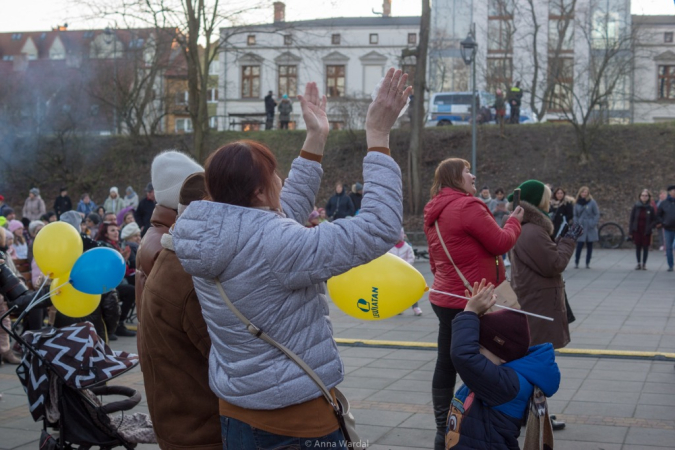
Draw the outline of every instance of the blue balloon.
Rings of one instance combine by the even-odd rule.
[[[124,277],[126,270],[125,260],[119,252],[110,248],[101,247],[92,249],[85,252],[77,259],[70,273],[70,281],[74,288],[82,292],[89,294],[102,294],[111,291],[117,287]]]

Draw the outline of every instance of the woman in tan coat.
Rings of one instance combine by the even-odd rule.
[[[521,205],[525,211],[522,226],[521,235],[509,255],[512,263],[511,272],[511,283],[523,310],[554,318],[554,322],[546,321],[528,316],[531,333],[531,346],[551,342],[555,349],[565,347],[570,341],[564,298],[564,285],[562,274],[567,266],[575,248],[575,242],[569,232],[556,242],[552,237],[554,226],[548,215],[551,192],[542,182],[530,180],[521,184]]]
[[[562,275],[570,260],[575,248],[576,240],[583,230],[580,226],[574,225],[556,241],[553,237],[554,227],[548,213],[550,208],[551,190],[540,181],[528,180],[520,185],[521,193],[520,205],[524,210],[521,234],[514,247],[509,253],[511,264],[511,285],[517,295],[522,310],[554,318],[553,322],[528,316],[531,346],[551,342],[556,349],[565,347],[570,341],[570,337],[565,300],[564,282]],[[561,429],[565,427],[564,422],[552,420],[553,429]],[[507,198],[511,202],[513,198],[512,194]]]

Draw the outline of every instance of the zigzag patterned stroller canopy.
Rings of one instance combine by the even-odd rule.
[[[21,363],[16,371],[27,395],[31,414],[35,421],[41,420],[45,413],[45,405],[49,395],[51,370],[68,386],[77,389],[91,388],[104,383],[134,368],[139,362],[138,355],[120,351],[112,351],[97,334],[92,322],[83,322],[71,326],[39,332],[27,332],[21,337],[31,349],[24,348],[24,355]]]

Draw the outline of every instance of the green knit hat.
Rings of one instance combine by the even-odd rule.
[[[517,187],[521,189],[521,200],[529,203],[536,207],[538,207],[543,197],[545,190],[545,186],[542,182],[535,180],[529,180],[522,183]],[[513,193],[508,195],[508,201],[511,202],[513,201]]]

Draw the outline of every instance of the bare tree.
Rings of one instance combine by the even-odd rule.
[[[410,213],[420,214],[423,204],[421,186],[421,151],[423,143],[423,132],[425,123],[424,116],[424,99],[427,88],[426,83],[426,71],[429,41],[431,11],[430,6],[430,0],[422,0],[422,12],[420,24],[419,44],[414,53],[416,60],[415,75],[413,83],[414,100],[412,104],[411,125],[411,134],[408,152],[408,188]]]
[[[582,32],[584,45],[582,50],[589,53],[587,58],[578,58],[573,67],[561,67],[554,77],[555,85],[554,92],[550,98],[550,107],[557,109],[561,112],[562,117],[574,127],[580,154],[580,161],[583,165],[590,160],[592,147],[598,131],[601,126],[610,122],[610,111],[629,110],[627,106],[630,96],[630,80],[634,66],[634,57],[633,48],[637,38],[637,32],[629,26],[627,11],[610,11],[605,9],[596,2],[591,0],[587,10],[580,12],[585,16],[585,20],[580,20],[577,28]],[[574,70],[574,83],[567,82],[570,70]]]
[[[98,0],[94,2],[87,0],[80,0],[90,7],[95,17],[120,18],[127,24],[143,24],[158,30],[170,28],[176,30],[176,39],[186,63],[188,94],[188,111],[192,121],[194,133],[193,137],[195,158],[199,161],[203,160],[205,143],[210,129],[207,103],[210,84],[210,68],[230,36],[219,36],[220,27],[241,25],[251,18],[250,13],[269,5],[269,0],[232,0],[227,2],[220,0]]]

